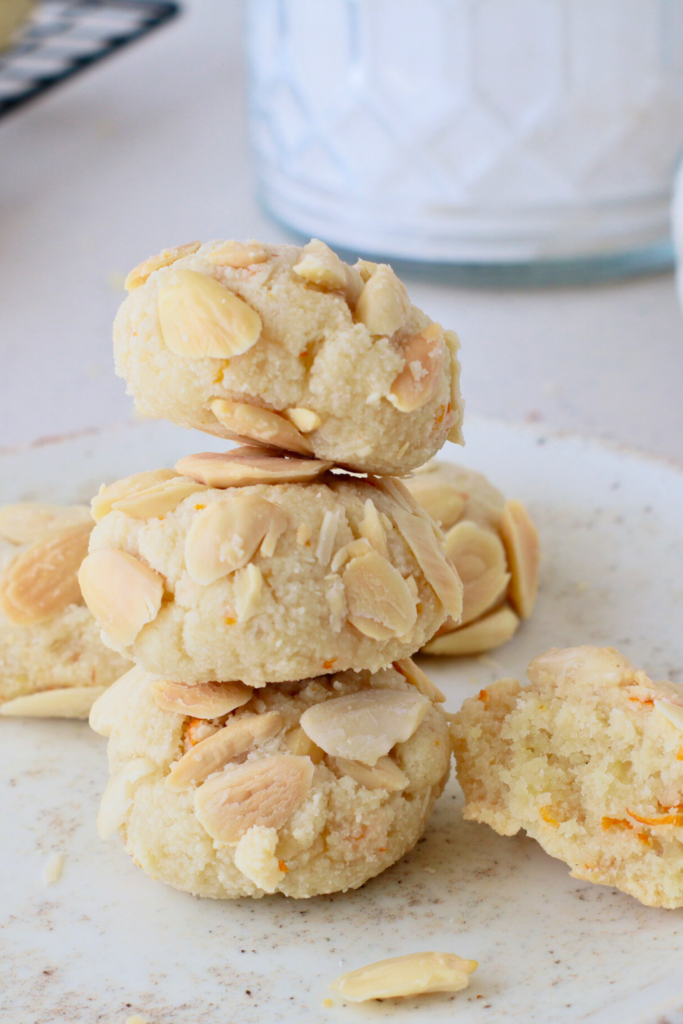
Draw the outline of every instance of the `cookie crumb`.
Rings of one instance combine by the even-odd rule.
[[[333,1000],[329,998],[325,998],[322,1002],[322,1006],[328,1008],[334,1006],[334,1004]]]
[[[125,1024],[151,1024],[149,1018],[136,1014],[127,1017]]]
[[[42,870],[42,877],[43,885],[47,886],[56,882],[61,878],[65,858],[63,853],[52,852],[49,856]]]

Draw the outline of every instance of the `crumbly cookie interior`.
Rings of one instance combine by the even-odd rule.
[[[615,650],[588,647],[552,652],[531,662],[528,687],[512,679],[500,680],[465,702],[451,726],[459,779],[466,795],[465,818],[486,823],[505,836],[523,829],[549,853],[569,863],[573,877],[616,886],[651,906],[677,907],[683,905],[683,734],[663,712],[670,705],[683,708],[683,687],[672,683],[652,681]]]

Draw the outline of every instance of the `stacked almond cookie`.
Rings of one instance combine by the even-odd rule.
[[[225,898],[280,892],[299,898],[357,887],[396,861],[417,842],[449,773],[450,743],[439,691],[409,659],[447,619],[460,620],[464,592],[438,528],[395,475],[403,475],[433,457],[448,437],[459,441],[462,413],[456,338],[414,307],[391,267],[363,262],[348,267],[321,241],[303,247],[227,242],[170,249],[133,270],[115,326],[116,365],[143,412],[247,444],[222,454],[202,453],[180,459],[175,470],[152,469],[102,489],[91,505],[96,523],[78,580],[106,644],[136,665],[94,704],[90,724],[109,739],[110,778],[98,820],[103,837],[118,831],[132,857],[150,874],[197,895]]]

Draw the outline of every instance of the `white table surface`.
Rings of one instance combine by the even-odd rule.
[[[51,96],[0,121],[0,448],[11,448],[40,438],[114,424],[132,416],[132,404],[112,370],[109,333],[127,269],[168,244],[215,237],[286,239],[287,235],[258,208],[248,153],[241,43],[241,4],[235,0],[184,0],[185,15],[168,27],[56,90]],[[463,343],[463,387],[470,411],[514,420],[534,419],[553,429],[597,435],[683,460],[683,326],[670,274],[651,278],[590,287],[528,291],[468,289],[409,280],[412,298],[432,316],[460,333]]]

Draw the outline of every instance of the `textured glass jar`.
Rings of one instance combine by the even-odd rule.
[[[637,263],[657,262],[668,240],[671,181],[683,138],[683,0],[247,0],[247,43],[250,71],[251,132],[262,199],[274,216],[304,235],[316,235],[347,249],[429,261],[497,264],[628,256]]]

